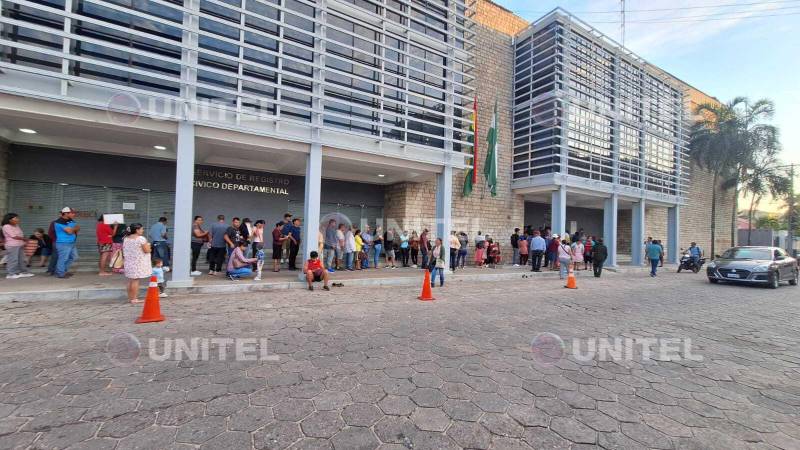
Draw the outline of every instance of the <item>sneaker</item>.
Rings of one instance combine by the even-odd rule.
[[[209,270],[208,275],[213,276],[217,275],[216,274],[216,272],[214,271],[210,271]]]
[[[240,281],[239,277],[232,275],[228,275],[228,278],[232,281]]]
[[[20,278],[20,275],[18,274],[11,274],[6,276],[6,279],[16,279]]]
[[[514,264],[514,267],[520,267],[520,265],[518,264]]]
[[[261,277],[256,277],[255,276],[254,281],[260,281],[262,280]]]
[[[308,285],[308,290],[311,291],[315,290],[314,289],[314,288],[311,284],[309,287]]]
[[[190,276],[198,276],[202,275],[202,272],[198,271],[192,271],[191,273],[190,271]]]
[[[160,293],[159,292],[159,297],[164,298],[164,297],[168,297],[168,294],[164,292]]]
[[[411,266],[411,267],[415,269],[419,267],[415,264]]]
[[[163,270],[164,272],[168,272],[170,271],[170,267],[168,266],[163,266]]]
[[[26,272],[24,273],[19,274],[19,277],[23,278],[32,277],[36,274]]]
[[[324,287],[323,285],[323,290],[328,291],[330,291],[330,289],[326,284]]]
[[[334,269],[330,268],[328,269],[327,269],[329,273],[334,273],[335,271]]]

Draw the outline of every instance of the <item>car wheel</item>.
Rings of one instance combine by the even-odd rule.
[[[769,275],[768,282],[768,287],[771,289],[776,289],[779,287],[780,283],[779,275],[777,272],[773,272]]]
[[[797,286],[798,284],[798,275],[799,275],[798,271],[795,271],[794,274],[793,278],[790,280],[789,279],[789,284],[793,286]]]
[[[716,284],[720,281],[717,279],[709,277],[708,279],[711,284]]]

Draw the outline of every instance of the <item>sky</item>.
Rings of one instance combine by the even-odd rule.
[[[636,54],[701,91],[722,101],[744,96],[752,100],[767,98],[774,101],[777,110],[772,123],[779,127],[783,150],[780,158],[787,163],[800,163],[800,0],[626,0],[625,46]],[[493,0],[528,21],[534,21],[556,7],[561,7],[616,41],[621,42],[620,0],[555,1],[549,0]]]

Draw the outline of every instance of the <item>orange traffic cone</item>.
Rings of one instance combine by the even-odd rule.
[[[424,270],[425,274],[421,294],[418,298],[423,301],[430,301],[435,300],[432,294],[431,285],[430,270]]]
[[[136,323],[144,323],[165,321],[165,317],[160,313],[159,296],[159,290],[156,276],[151,276],[149,285],[141,317],[136,320]]]
[[[568,272],[567,283],[565,286],[565,288],[573,289],[577,289],[576,278],[573,270],[569,268]]]

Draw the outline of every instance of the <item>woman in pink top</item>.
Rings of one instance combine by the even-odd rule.
[[[26,242],[23,232],[19,225],[20,219],[18,214],[14,213],[8,213],[3,217],[2,224],[2,232],[5,240],[6,256],[7,279],[14,279],[33,276],[33,273],[24,272],[23,265],[25,260],[24,255],[24,249]]]

